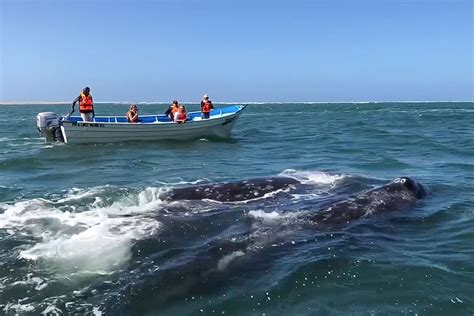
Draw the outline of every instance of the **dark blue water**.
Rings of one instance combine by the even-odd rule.
[[[397,314],[450,315],[472,315],[474,311],[474,211],[474,103],[373,103],[369,104],[250,104],[234,127],[232,139],[93,145],[44,144],[36,131],[35,117],[38,112],[53,111],[63,114],[69,109],[67,105],[13,105],[0,108],[0,314],[75,314],[90,313],[110,315],[285,315],[388,315]],[[411,176],[430,189],[430,195],[410,209],[365,217],[343,225],[317,227],[307,219],[327,205],[382,185],[398,176]],[[278,175],[292,176],[311,188],[299,194],[280,192],[246,203],[218,203],[211,200],[164,202],[163,193],[175,187]],[[97,104],[96,114],[121,114],[127,110],[126,104]],[[141,113],[165,112],[166,104],[139,104]]]

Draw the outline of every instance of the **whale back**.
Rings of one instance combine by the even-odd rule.
[[[300,182],[293,178],[285,177],[272,177],[268,178],[255,178],[236,182],[215,184],[210,184],[181,188],[177,188],[170,191],[165,197],[168,200],[197,200],[208,199],[223,202],[232,202],[249,200],[263,197],[266,194],[279,190],[288,188]]]
[[[313,222],[318,224],[327,223],[336,224],[348,222],[370,214],[382,212],[387,212],[405,209],[414,206],[418,200],[424,198],[427,194],[426,189],[420,184],[413,179],[408,177],[400,177],[383,186],[363,193],[351,199],[336,203],[321,211],[312,218]]]

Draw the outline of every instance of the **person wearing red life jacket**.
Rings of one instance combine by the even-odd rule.
[[[72,104],[72,108],[70,112],[66,117],[67,120],[69,117],[74,111],[76,103],[79,103],[79,108],[82,119],[84,122],[88,122],[92,121],[95,115],[92,96],[90,93],[90,89],[89,87],[85,87],[79,96],[74,100]]]
[[[214,108],[212,103],[207,94],[205,94],[201,102],[201,107],[202,117],[203,119],[207,119],[210,117],[210,113],[212,110]]]
[[[179,124],[184,123],[187,119],[187,115],[185,107],[182,105],[180,105],[178,110],[175,114],[175,119],[173,120]]]

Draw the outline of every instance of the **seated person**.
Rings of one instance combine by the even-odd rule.
[[[187,119],[187,115],[185,107],[182,105],[180,105],[177,112],[175,114],[174,121],[180,124],[180,123],[184,123]]]
[[[174,121],[175,115],[175,114],[179,109],[179,105],[177,100],[174,100],[165,113],[165,115],[169,117],[171,121]]]
[[[128,122],[131,123],[137,123],[139,122],[138,113],[138,109],[136,105],[134,104],[133,103],[130,107],[130,109],[126,114]]]

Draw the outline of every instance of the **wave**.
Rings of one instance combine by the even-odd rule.
[[[312,184],[333,186],[339,181],[347,177],[347,176],[340,174],[331,174],[319,171],[304,171],[292,169],[286,169],[279,174],[279,176],[291,177],[305,184]]]
[[[119,267],[129,258],[134,241],[146,238],[159,232],[161,225],[151,214],[160,210],[161,201],[159,197],[164,189],[158,188],[147,188],[137,193],[131,192],[117,192],[124,195],[114,202],[107,201],[107,195],[111,192],[111,187],[98,187],[84,190],[80,189],[72,189],[64,197],[54,200],[39,198],[22,201],[11,204],[0,204],[0,229],[4,229],[9,235],[27,237],[35,242],[31,245],[23,245],[18,254],[19,258],[28,260],[45,262],[53,266],[55,271],[65,273],[107,273]]]

